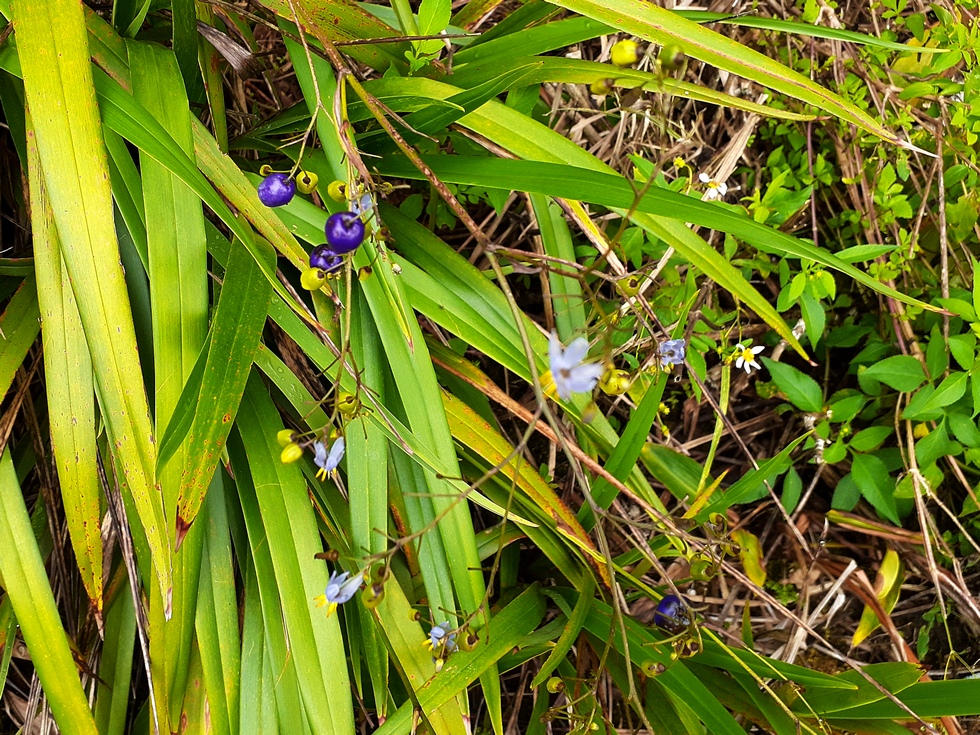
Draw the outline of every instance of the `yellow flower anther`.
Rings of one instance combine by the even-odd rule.
[[[303,455],[303,448],[294,442],[290,442],[283,449],[280,456],[281,462],[285,464],[289,464],[298,461]]]
[[[622,67],[631,66],[639,61],[639,46],[635,41],[629,40],[622,40],[613,45],[611,52],[611,60],[614,65]]]

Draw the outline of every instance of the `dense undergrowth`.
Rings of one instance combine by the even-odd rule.
[[[675,9],[640,0],[199,1],[0,0],[1,185],[0,447],[0,732],[141,733],[711,733],[971,733],[978,727],[980,476],[980,286],[976,286],[980,115],[977,2],[770,2]]]

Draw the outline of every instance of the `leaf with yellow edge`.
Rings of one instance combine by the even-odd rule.
[[[874,587],[877,598],[885,612],[890,613],[898,601],[902,584],[905,578],[904,566],[898,554],[890,548],[885,554],[874,583]],[[852,646],[857,646],[882,624],[872,607],[865,605],[859,624],[852,638]]]
[[[761,587],[765,584],[767,576],[763,561],[763,555],[758,537],[743,528],[731,532],[731,537],[739,545],[739,556],[746,574],[753,583]]]

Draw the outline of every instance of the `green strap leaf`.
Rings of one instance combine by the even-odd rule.
[[[88,48],[88,36],[81,4],[72,0],[25,0],[17,4],[16,35],[28,105],[33,114],[33,124],[41,166],[70,277],[93,364],[98,395],[114,459],[118,463],[124,491],[131,493],[150,547],[157,582],[166,598],[171,586],[171,549],[167,537],[162,498],[155,486],[155,450],[147,400],[144,390],[129,299],[122,271],[114,223],[107,164]]]
[[[0,460],[0,572],[34,665],[55,720],[63,731],[83,735],[97,735],[95,723],[79,679],[67,636],[63,627],[34,534],[8,447]]]

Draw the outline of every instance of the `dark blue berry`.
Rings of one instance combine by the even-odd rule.
[[[327,273],[329,273],[340,268],[343,262],[341,257],[327,244],[322,244],[313,249],[310,256],[310,267],[319,269]]]
[[[325,232],[327,241],[331,249],[338,254],[348,253],[356,249],[363,241],[365,234],[365,225],[358,216],[351,212],[341,212],[330,215],[325,226]]]
[[[691,622],[690,612],[685,603],[677,596],[672,594],[664,597],[657,606],[654,617],[654,624],[673,633],[679,632],[687,628]]]
[[[296,191],[296,183],[285,174],[279,173],[272,173],[263,179],[258,188],[258,195],[261,202],[269,207],[276,207],[285,205],[292,199]]]

